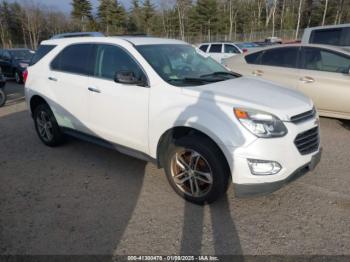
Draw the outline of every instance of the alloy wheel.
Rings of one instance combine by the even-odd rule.
[[[37,116],[36,120],[39,133],[39,134],[44,141],[49,142],[53,139],[53,126],[50,117],[48,113],[44,111],[40,111],[38,115]]]
[[[181,191],[190,196],[195,197],[202,197],[206,195],[211,190],[213,182],[213,177],[211,169],[209,164],[207,160],[199,153],[193,150],[189,149],[184,149],[175,153],[171,160],[171,172],[172,178],[175,184]]]

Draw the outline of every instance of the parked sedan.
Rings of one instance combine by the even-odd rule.
[[[207,54],[215,60],[221,64],[223,59],[228,58],[244,52],[235,44],[230,42],[214,42],[212,43],[203,43],[198,46],[200,50]]]
[[[5,76],[5,77],[9,78],[13,78],[15,79],[17,83],[23,83],[23,77],[22,75],[25,70],[28,66],[31,59],[34,53],[34,52],[29,49],[21,48],[17,49],[0,49],[0,65]]]
[[[338,118],[350,119],[350,54],[346,49],[329,46],[315,45],[302,45],[290,45],[278,46],[262,49],[225,60],[224,65],[234,71],[243,75],[251,75],[280,83],[283,86],[287,86],[297,89],[312,98],[319,111],[320,115]]]

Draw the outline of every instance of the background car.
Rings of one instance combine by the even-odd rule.
[[[243,52],[256,48],[260,47],[259,45],[253,42],[244,42],[242,43],[236,43],[235,45],[239,47]]]
[[[341,24],[343,25],[320,26],[318,27],[306,28],[303,35],[302,40],[302,44],[321,44],[337,46],[346,47],[350,49],[350,24]]]
[[[264,41],[265,43],[274,44],[282,44],[282,40],[281,38],[272,36],[273,37],[267,37]]]
[[[13,78],[15,79],[17,83],[23,83],[23,75],[22,77],[23,71],[27,68],[32,57],[34,53],[32,50],[24,48],[21,48],[17,49],[0,49],[0,65],[2,68],[3,74],[8,78]]]
[[[339,118],[350,119],[350,53],[344,49],[330,46],[314,45],[299,45],[295,44],[291,45],[276,46],[268,48],[231,58],[224,61],[224,65],[234,71],[243,75],[251,75],[274,81],[279,83],[283,86],[288,86],[299,90],[310,97],[318,108],[320,115]]]
[[[213,59],[220,63],[223,61],[221,60],[227,58],[240,54],[244,52],[235,44],[230,42],[214,42],[212,43],[203,43],[199,45],[199,49],[204,52],[209,54]]]

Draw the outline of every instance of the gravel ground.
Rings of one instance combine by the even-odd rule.
[[[159,170],[153,165],[86,142],[71,139],[63,146],[54,149],[44,146],[38,139],[22,98],[24,88],[9,82],[6,90],[10,93],[8,105],[0,109],[0,254],[147,254],[154,255],[185,254],[306,255],[350,255],[350,122],[321,118],[322,143],[324,148],[322,161],[314,171],[269,196],[244,199],[235,199],[231,187],[226,198],[209,206],[200,207],[185,202],[173,192],[166,180],[163,170]]]

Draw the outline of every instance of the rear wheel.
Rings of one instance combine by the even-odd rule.
[[[0,88],[0,107],[4,106],[7,98],[6,94],[3,89]]]
[[[187,136],[189,137],[180,138],[169,146],[165,163],[165,171],[170,184],[179,195],[191,202],[198,204],[210,203],[216,200],[226,193],[230,177],[230,172],[225,159],[219,148],[208,138],[200,136]]]
[[[60,145],[63,141],[63,135],[51,110],[47,104],[41,104],[35,108],[34,111],[34,120],[36,131],[39,137],[43,143],[49,146],[56,146]]]

